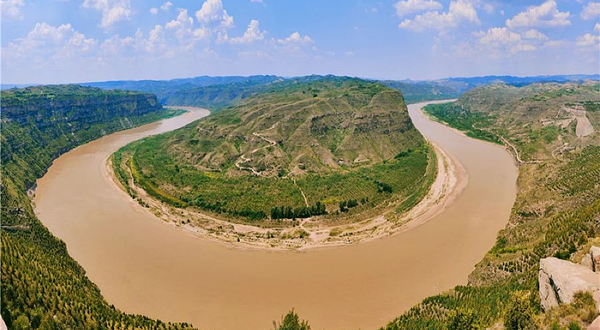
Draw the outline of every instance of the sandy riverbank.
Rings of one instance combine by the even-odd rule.
[[[45,175],[39,180],[34,199],[37,216],[51,232],[66,243],[69,253],[85,270],[88,277],[97,285],[108,302],[123,311],[171,321],[190,322],[199,328],[225,330],[270,328],[274,320],[293,308],[316,329],[377,329],[423,299],[467,282],[467,278],[474,266],[494,244],[498,231],[506,225],[515,199],[517,171],[511,156],[500,146],[468,138],[424,117],[418,110],[423,104],[409,105],[409,112],[417,129],[429,140],[459,162],[468,174],[467,186],[444,211],[412,229],[379,239],[357,244],[296,252],[274,252],[264,249],[238,249],[206,239],[200,239],[175,226],[168,225],[137,205],[105,175],[107,157],[126,144],[144,137],[181,127],[203,116],[207,112],[192,112],[150,125],[109,135],[72,150],[56,159]]]
[[[394,210],[396,204],[382,209],[379,214],[367,217],[363,220],[341,225],[328,225],[326,221],[320,221],[312,218],[300,219],[297,226],[281,228],[268,228],[232,222],[212,216],[195,208],[175,208],[152,197],[130,179],[128,185],[135,190],[138,202],[128,196],[135,208],[142,212],[147,212],[157,217],[165,222],[201,239],[207,239],[223,243],[233,248],[242,249],[266,249],[278,251],[295,250],[304,250],[361,243],[401,233],[423,224],[445,210],[457,198],[468,183],[468,176],[463,166],[435,143],[429,141],[436,155],[436,176],[428,192],[416,206],[398,215]],[[112,168],[112,160],[109,156],[105,162],[106,167],[102,174],[125,193]]]

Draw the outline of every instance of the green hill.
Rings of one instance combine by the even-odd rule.
[[[54,159],[63,153],[79,145],[115,131],[132,127],[177,114],[177,112],[163,109],[154,95],[136,92],[110,91],[72,85],[44,86],[3,91],[1,115],[2,124],[1,147],[2,170],[1,205],[2,222],[1,233],[2,252],[1,257],[1,314],[9,329],[185,329],[190,327],[185,324],[168,324],[141,316],[122,313],[106,302],[97,287],[86,277],[85,272],[68,254],[65,244],[51,234],[35,216],[27,190],[34,187],[35,180],[43,175]]]
[[[459,286],[449,292],[428,298],[382,329],[469,329],[488,328],[495,324],[504,324],[506,329],[583,329],[597,316],[583,311],[596,309],[590,299],[578,301],[545,314],[541,312],[537,279],[540,259],[551,256],[576,261],[578,255],[590,248],[592,242],[599,242],[600,228],[600,120],[600,83],[533,84],[521,88],[501,84],[476,88],[462,95],[457,102],[425,107],[427,113],[472,136],[505,144],[519,162],[518,194],[507,227],[499,233],[496,244],[470,274],[468,286]],[[592,125],[595,131],[582,137],[577,116],[584,116]]]
[[[425,191],[430,183],[426,178],[432,154],[410,120],[401,93],[377,83],[357,79],[328,77],[306,77],[277,83],[237,105],[179,130],[146,139],[128,146],[116,154],[117,171],[126,185],[131,175],[137,184],[159,199],[179,207],[194,207],[226,217],[252,221],[320,215],[331,217],[358,214],[379,205],[384,201],[401,203],[417,191]]]

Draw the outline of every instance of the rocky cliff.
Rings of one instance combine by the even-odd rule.
[[[71,85],[67,86],[45,86],[2,91],[1,178],[1,255],[1,318],[9,329],[87,329],[104,328],[123,329],[127,328],[144,329],[190,329],[187,324],[173,324],[152,320],[142,316],[121,313],[103,299],[98,288],[86,277],[85,272],[68,254],[65,244],[50,233],[36,217],[26,192],[60,154],[83,143],[120,129],[131,127],[173,115],[175,111],[163,110],[153,95],[123,91],[103,91],[99,89]]]
[[[112,132],[156,119],[166,113],[153,94],[117,90],[109,91],[75,85],[54,85],[52,86],[39,86],[3,91],[1,97],[0,117],[2,122],[1,155],[2,164],[8,170],[18,170],[25,163],[36,171],[27,174],[24,182],[28,188],[50,163],[52,159],[78,145]]]

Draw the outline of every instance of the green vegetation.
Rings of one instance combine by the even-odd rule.
[[[411,123],[400,93],[377,83],[347,78],[325,78],[305,77],[273,84],[265,91],[249,98],[239,105],[212,115],[205,119],[181,129],[133,143],[119,150],[114,156],[115,171],[127,190],[136,197],[127,177],[155,198],[177,207],[194,207],[230,218],[238,218],[243,221],[290,219],[329,214],[349,213],[356,214],[390,200],[405,201],[405,210],[423,197],[436,173],[428,169],[434,155]]]
[[[307,321],[300,319],[297,313],[293,310],[281,318],[283,319],[278,323],[274,321],[273,324],[275,330],[310,330],[310,327]]]
[[[107,303],[102,297],[99,289],[86,277],[85,272],[68,254],[65,244],[51,234],[35,216],[27,192],[45,172],[55,158],[76,146],[109,133],[175,115],[179,112],[163,110],[153,95],[133,92],[111,91],[69,85],[65,86],[44,86],[22,89],[14,89],[2,92],[2,134],[1,139],[2,179],[1,200],[2,227],[1,238],[2,249],[1,260],[1,314],[9,329],[189,329],[190,325],[164,323],[139,315],[124,314]]]
[[[565,304],[551,310],[545,313],[543,321],[544,324],[549,324],[551,329],[570,329],[578,327],[581,328],[579,324],[578,320],[582,321],[586,323],[592,323],[598,314],[593,297],[589,292],[576,292],[574,295],[574,299],[572,303],[567,305]]]
[[[325,204],[318,202],[311,207],[303,206],[297,208],[293,208],[289,206],[285,207],[284,206],[278,207],[273,207],[270,214],[272,219],[287,219],[304,218],[326,214]],[[253,219],[260,219],[258,216]],[[340,210],[342,207],[340,205]]]
[[[482,329],[478,322],[476,314],[473,310],[469,309],[464,309],[458,308],[451,311],[448,316],[447,329],[450,330],[475,330]]]
[[[470,137],[481,139],[496,143],[500,143],[500,139],[496,135],[488,130],[493,120],[488,114],[470,112],[459,105],[454,103],[444,103],[442,104],[431,104],[425,107],[424,106],[424,111],[431,116],[445,123],[466,133]]]
[[[585,249],[589,241],[600,236],[600,136],[597,132],[584,138],[576,137],[574,130],[562,128],[557,121],[570,117],[564,106],[575,104],[592,104],[600,100],[599,83],[570,84],[531,85],[519,88],[503,85],[495,85],[478,88],[464,94],[456,103],[434,108],[441,118],[455,128],[467,130],[484,127],[515,144],[526,159],[520,166],[517,197],[507,227],[499,233],[496,244],[470,274],[468,286],[458,286],[448,292],[428,298],[381,329],[451,329],[457,321],[471,323],[483,328],[502,323],[506,329],[558,329],[585,328],[598,314],[589,298],[579,297],[573,305],[563,305],[544,314],[540,309],[537,278],[540,258],[554,256],[570,259],[575,251]],[[536,95],[552,96],[552,100],[534,101]],[[569,148],[556,149],[563,143],[568,143]],[[477,118],[468,114],[478,113]],[[593,124],[593,117],[587,114]],[[529,160],[535,156],[535,162]]]

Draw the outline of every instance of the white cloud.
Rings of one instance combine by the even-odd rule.
[[[262,40],[264,39],[264,32],[260,30],[259,25],[259,20],[251,20],[247,29],[241,37],[236,37],[228,39],[230,42],[236,44],[247,44]]]
[[[347,56],[354,56],[354,52],[349,50],[350,51],[346,51],[344,54]]]
[[[156,8],[151,8],[150,11],[151,14],[156,15],[158,14],[158,9]]]
[[[544,34],[535,29],[531,29],[526,31],[522,34],[523,39],[527,39],[548,40],[548,37]]]
[[[600,19],[600,2],[589,2],[584,8],[581,13],[581,18],[585,20],[596,19]]]
[[[458,26],[461,22],[480,23],[476,10],[474,8],[472,3],[464,0],[457,0],[450,3],[449,11],[445,13],[440,13],[436,11],[429,11],[424,14],[415,16],[414,19],[407,19],[399,24],[399,28],[409,29],[418,32],[427,29],[436,29],[441,31]]]
[[[206,0],[203,4],[200,10],[196,11],[196,17],[200,23],[207,24],[207,25],[216,22],[222,27],[229,28],[234,26],[233,17],[227,14],[227,11],[223,9],[223,6],[221,0]]]
[[[176,37],[181,43],[186,45],[187,47],[191,47],[195,41],[200,39],[204,39],[210,35],[210,33],[207,28],[203,27],[198,28],[194,29],[194,22],[193,18],[189,16],[186,9],[179,9],[179,13],[176,19],[168,22],[165,25],[165,29],[173,31]]]
[[[576,45],[582,47],[599,46],[600,44],[600,35],[593,35],[588,33],[582,36],[578,37],[576,41]]]
[[[291,33],[288,37],[280,39],[271,39],[270,42],[273,45],[278,49],[284,51],[288,55],[298,56],[303,57],[307,55],[310,50],[314,51],[318,50],[314,44],[314,40],[310,36],[306,35],[302,35],[298,31]]]
[[[521,34],[510,30],[506,27],[494,27],[485,32],[481,31],[474,34],[479,38],[479,43],[491,49],[497,57],[507,50],[511,54],[528,51],[533,51],[537,49],[536,45],[538,45],[540,41],[549,39],[548,37],[536,30],[529,30]]]
[[[291,34],[286,38],[277,40],[278,43],[283,45],[300,44],[313,43],[313,39],[308,36],[309,35],[301,36],[299,32],[296,31]]]
[[[262,0],[249,0],[253,3],[264,3],[264,1]]]
[[[1,15],[3,20],[20,20],[24,18],[24,16],[21,9],[25,4],[23,0],[0,0],[0,7]]]
[[[180,9],[178,15],[176,19],[168,22],[165,24],[165,28],[170,29],[179,29],[187,27],[191,28],[192,26],[193,28],[193,18],[188,16],[188,13],[186,9]]]
[[[593,30],[596,32],[600,32],[600,23],[596,23]]]
[[[430,0],[407,0],[405,1],[398,1],[394,6],[396,9],[396,13],[398,17],[403,17],[407,15],[415,12],[431,10],[438,10],[442,9],[442,4],[436,1]]]
[[[526,27],[547,27],[566,26],[571,24],[570,18],[571,14],[568,12],[561,12],[558,10],[556,2],[553,0],[549,0],[539,6],[534,6],[530,7],[516,15],[511,19],[506,19],[506,25],[511,28]]]
[[[85,37],[85,35],[73,29],[72,24],[63,24],[57,27],[44,23],[36,23],[35,27],[28,34],[25,38],[20,38],[8,44],[7,48],[3,51],[3,55],[10,59],[22,59],[27,58],[39,61],[42,59],[64,59],[73,57],[74,55],[88,52],[96,46],[97,40]]]
[[[156,25],[149,33],[148,39],[144,40],[141,32],[139,29],[136,33],[136,39],[141,40],[146,51],[151,52],[163,51],[166,47],[165,40],[164,28],[160,25]]]
[[[169,1],[168,1],[164,3],[160,6],[160,10],[161,9],[165,11],[168,11],[172,6],[173,4]]]
[[[85,0],[83,4],[83,8],[92,8],[102,12],[101,27],[108,28],[114,24],[118,22],[126,20],[130,20],[132,12],[130,2],[129,0]]]
[[[113,36],[107,39],[101,44],[100,49],[104,58],[112,56],[122,55],[126,48],[133,48],[135,44],[135,41],[133,37],[129,37],[121,38],[117,35],[113,35]]]

